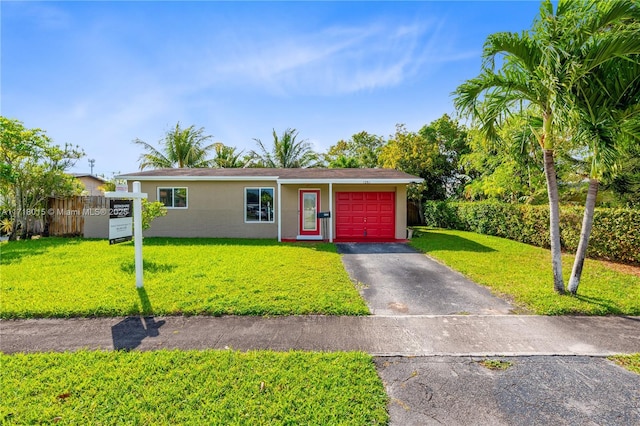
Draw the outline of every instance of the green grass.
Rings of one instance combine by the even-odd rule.
[[[232,351],[163,351],[150,352],[91,352],[0,355],[0,423],[5,424],[122,424],[151,425],[170,424],[193,425],[216,424],[224,425],[339,424],[349,425],[386,424],[388,420],[385,391],[370,356],[360,353],[320,353],[259,351],[243,353]]]
[[[615,362],[625,368],[640,375],[640,353],[635,353],[637,354],[611,356],[607,358]]]
[[[478,362],[478,363],[484,367],[491,370],[505,370],[512,366],[514,364],[513,363],[509,361],[490,359],[485,359]]]
[[[368,309],[349,278],[333,245],[329,244],[280,244],[271,240],[179,239],[146,238],[143,245],[144,269],[144,289],[138,292],[135,286],[134,245],[129,243],[110,246],[105,240],[47,238],[6,243],[0,247],[0,318],[118,316],[143,313],[157,315],[196,314],[279,315],[312,314],[353,315],[368,314]]]
[[[577,314],[594,315],[640,315],[640,277],[630,274],[615,271],[602,262],[587,259],[577,296],[559,296],[553,290],[550,251],[517,242],[496,237],[461,231],[437,230],[418,228],[420,236],[411,240],[411,245],[467,276],[474,281],[489,288],[496,294],[505,296],[527,311],[545,315]],[[573,256],[566,254],[563,258],[563,273],[567,283],[571,271]]]

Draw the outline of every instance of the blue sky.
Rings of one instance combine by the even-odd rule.
[[[212,139],[248,152],[256,147],[254,137],[270,143],[272,128],[279,133],[291,126],[319,152],[362,130],[388,138],[394,132],[396,123],[404,123],[409,130],[416,130],[445,114],[454,114],[450,93],[463,81],[479,74],[482,46],[487,35],[501,31],[528,30],[539,8],[538,1],[294,2],[122,2],[118,1],[60,2],[1,2],[1,59],[0,114],[22,121],[28,128],[41,127],[58,144],[70,143],[82,147],[87,154],[71,171],[89,172],[88,158],[96,159],[94,173],[111,177],[112,173],[137,171],[140,147],[131,143],[136,137],[155,145],[175,123],[203,127]]]

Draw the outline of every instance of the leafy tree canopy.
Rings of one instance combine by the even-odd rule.
[[[396,126],[396,133],[390,139],[386,145],[381,148],[379,156],[379,164],[383,167],[401,170],[425,179],[421,192],[422,199],[442,200],[462,191],[461,186],[466,180],[459,165],[460,156],[469,152],[466,129],[446,115],[423,127],[417,132],[409,132],[402,123]]]
[[[0,156],[2,166],[0,170],[0,197],[3,203],[3,208],[11,212],[12,230],[10,238],[15,238],[18,232],[27,235],[34,224],[46,219],[44,212],[49,197],[79,194],[83,188],[79,181],[65,171],[84,155],[81,149],[67,144],[63,147],[55,145],[42,129],[26,129],[21,121],[0,116]]]
[[[325,156],[325,160],[329,165],[330,168],[374,168],[378,166],[378,160],[379,152],[386,142],[382,137],[362,131],[352,136],[348,141],[340,140],[336,144],[331,146]]]

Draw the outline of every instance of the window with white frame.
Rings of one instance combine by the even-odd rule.
[[[188,205],[187,200],[187,187],[158,187],[157,192],[157,200],[163,203],[165,207],[170,208],[187,208]]]
[[[245,188],[245,222],[261,222],[274,223],[274,188]]]

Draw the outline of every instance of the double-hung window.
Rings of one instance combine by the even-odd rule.
[[[245,188],[245,222],[261,222],[274,223],[274,188]]]
[[[187,187],[159,187],[157,190],[157,200],[163,203],[165,207],[170,208],[187,208],[188,205],[187,200]]]

